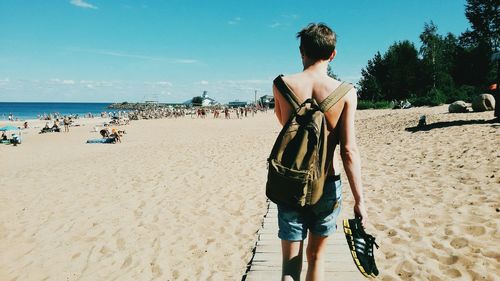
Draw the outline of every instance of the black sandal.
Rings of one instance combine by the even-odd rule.
[[[366,277],[376,277],[379,273],[379,272],[376,266],[373,251],[373,245],[379,248],[378,244],[375,241],[375,237],[365,232],[362,226],[360,218],[356,217],[355,219],[345,219],[343,222],[343,226],[348,245],[350,249],[351,255],[359,271]]]

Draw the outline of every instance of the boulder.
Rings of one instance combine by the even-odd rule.
[[[456,101],[451,104],[450,104],[448,109],[449,113],[463,113],[468,112],[467,105],[464,101],[459,101],[461,100],[457,101]]]
[[[472,101],[472,107],[474,111],[478,112],[494,110],[495,106],[495,101],[494,97],[490,94],[483,94],[476,96]]]

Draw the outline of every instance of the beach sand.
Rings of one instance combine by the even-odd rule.
[[[120,145],[85,144],[86,139],[100,137],[92,128],[100,119],[78,121],[86,126],[72,128],[70,133],[37,134],[38,127],[23,133],[23,144],[16,147],[0,145],[0,158],[3,164],[0,174],[0,280],[240,280],[250,259],[267,204],[265,195],[266,159],[280,127],[272,112],[241,120],[183,119],[141,120],[122,127],[127,133]],[[376,253],[382,280],[498,280],[500,276],[500,236],[499,232],[500,184],[499,124],[483,122],[492,118],[492,113],[447,114],[447,106],[401,110],[370,110],[358,112],[357,133],[362,157],[363,177],[370,223],[368,231],[373,233],[381,247]],[[352,197],[345,179],[343,218],[352,216]],[[433,129],[408,133],[405,128],[415,126],[423,113]],[[38,121],[34,125],[41,126],[45,123]]]

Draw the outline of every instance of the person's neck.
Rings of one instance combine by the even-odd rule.
[[[304,60],[303,65],[304,66],[303,71],[306,72],[317,75],[327,75],[327,70],[329,61],[327,60],[319,60],[315,61],[307,60],[308,59]]]

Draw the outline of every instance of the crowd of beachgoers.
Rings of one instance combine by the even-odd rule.
[[[176,118],[189,116],[192,118],[206,118],[211,116],[215,119],[222,118],[222,113],[225,119],[229,119],[233,118],[240,119],[246,117],[253,116],[260,111],[267,111],[267,108],[259,106],[251,106],[239,107],[225,107],[221,106],[211,107],[197,107],[187,108],[179,107],[181,108],[169,107],[153,107],[142,110],[133,110],[125,113],[130,120],[149,119],[172,118]]]
[[[10,139],[5,131],[2,132],[1,141],[8,144],[21,144],[22,140],[20,134],[21,130],[32,128],[31,122],[40,121],[45,121],[44,127],[36,126],[34,128],[40,129],[39,134],[58,132],[69,132],[71,127],[81,126],[77,119],[83,118],[90,119],[100,118],[109,120],[93,127],[93,132],[99,132],[101,138],[91,139],[86,143],[119,143],[126,132],[123,130],[119,130],[113,127],[119,126],[128,125],[131,120],[174,118],[181,118],[204,119],[208,118],[217,119],[241,119],[254,116],[259,112],[267,112],[268,108],[259,106],[250,105],[242,107],[226,107],[222,106],[210,107],[193,107],[189,108],[183,107],[164,107],[154,106],[138,110],[123,110],[106,112],[102,112],[97,115],[90,113],[82,115],[76,114],[68,115],[64,115],[60,113],[45,113],[37,116],[37,120],[20,120],[11,113],[8,116],[8,123],[19,122],[23,122],[21,126],[9,126],[19,131],[12,134]]]

